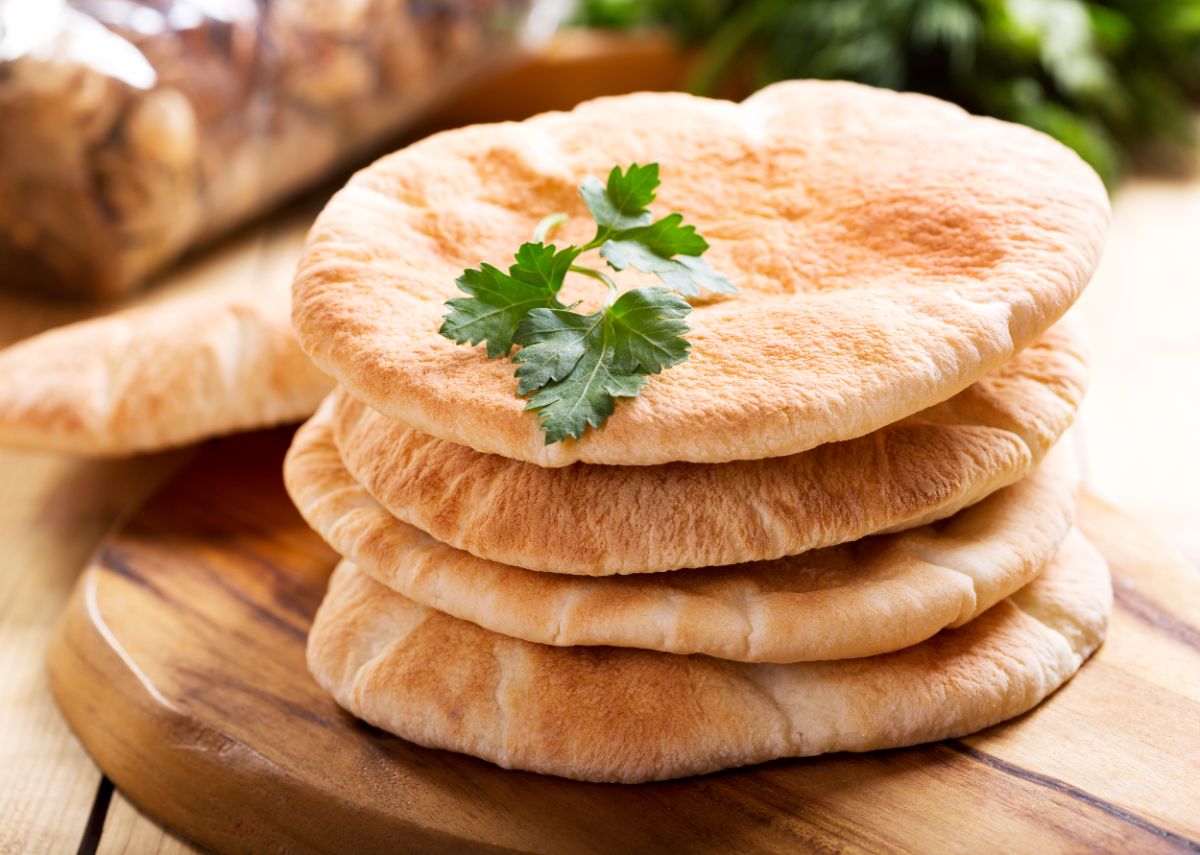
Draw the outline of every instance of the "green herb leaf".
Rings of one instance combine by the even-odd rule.
[[[682,336],[689,331],[684,319],[691,311],[691,305],[675,293],[659,288],[641,288],[630,290],[622,295],[607,309],[616,334],[613,342],[616,364],[623,369],[648,374],[656,374],[688,359],[690,344]]]
[[[488,358],[506,355],[511,351],[515,330],[533,308],[560,307],[556,298],[568,269],[580,252],[575,246],[557,252],[555,246],[538,243],[525,243],[517,250],[515,263],[506,274],[495,266],[484,263],[477,269],[467,269],[456,281],[458,288],[470,296],[448,300],[446,304],[451,311],[445,316],[438,332],[460,344],[467,343],[474,345],[486,340]]]
[[[702,255],[709,247],[707,241],[697,233],[694,226],[682,224],[683,216],[678,213],[673,213],[646,226],[622,230],[612,236],[611,241],[632,241],[642,245],[655,254],[667,258],[677,254],[693,256]]]
[[[522,396],[535,392],[525,409],[538,410],[547,445],[571,437],[580,438],[588,426],[599,429],[613,412],[615,398],[636,396],[650,375],[687,360],[690,344],[682,337],[688,330],[683,320],[692,308],[684,299],[660,287],[627,291],[612,305],[593,315],[581,315],[565,309],[534,309],[517,330],[516,341],[524,346],[513,358],[520,364],[516,372]]]
[[[629,266],[658,276],[668,288],[690,296],[698,296],[701,289],[719,293],[734,293],[738,290],[733,283],[711,267],[709,263],[695,254],[687,254],[669,258],[655,251],[654,247],[637,240],[621,239],[607,241],[601,248],[601,254],[611,267],[619,271]]]
[[[655,274],[671,289],[690,296],[698,296],[703,289],[719,293],[736,293],[736,286],[698,257],[710,247],[707,241],[697,233],[694,226],[682,224],[682,214],[674,213],[648,225],[616,231],[600,248],[601,255],[613,269],[620,271],[630,266],[642,271]]]
[[[636,396],[649,377],[689,358],[684,319],[692,308],[677,292],[696,296],[703,289],[724,293],[736,292],[736,287],[700,257],[710,246],[677,212],[653,222],[649,208],[660,182],[658,164],[611,169],[606,185],[589,176],[579,190],[597,225],[596,236],[584,246],[569,246],[560,251],[541,241],[567,218],[561,213],[543,217],[534,231],[534,241],[521,245],[507,273],[489,264],[464,271],[456,283],[467,296],[449,300],[440,333],[458,343],[486,342],[489,359],[510,353],[514,343],[523,347],[514,357],[519,394],[529,398],[526,409],[537,411],[547,444],[582,436],[588,427],[600,428],[613,411],[616,398]],[[570,270],[603,281],[610,290],[609,305],[593,315],[580,315],[558,302],[558,294]],[[583,252],[599,248],[611,268],[619,271],[631,266],[657,275],[669,288],[641,288],[619,295],[616,283],[603,271],[574,263]]]
[[[561,289],[566,273],[581,251],[578,247],[569,246],[558,252],[553,244],[547,245],[540,243],[524,243],[515,254],[515,264],[510,267],[509,273],[512,278],[529,285],[550,290],[555,295]]]
[[[599,227],[598,236],[617,230],[633,228],[650,224],[651,216],[648,207],[655,197],[656,188],[660,185],[658,163],[641,166],[635,163],[624,172],[616,166],[610,171],[606,185],[602,185],[597,178],[588,176],[580,186],[580,194]]]

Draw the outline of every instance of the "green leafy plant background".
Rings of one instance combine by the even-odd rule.
[[[972,111],[1026,124],[1058,138],[1088,161],[1111,187],[1138,153],[1153,149],[1159,161],[1173,160],[1194,143],[1193,113],[1200,90],[1200,0],[753,0],[584,0],[580,14],[585,25],[614,29],[667,26],[685,42],[699,46],[700,60],[689,87],[702,95],[733,79],[754,88],[788,78],[846,79],[883,87],[924,92],[962,104]]]

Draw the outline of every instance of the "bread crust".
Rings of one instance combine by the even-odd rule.
[[[782,665],[734,663],[708,657],[602,647],[552,647],[510,638],[413,603],[345,563],[336,570],[309,637],[308,664],[315,678],[343,707],[374,725],[418,744],[469,753],[503,766],[584,780],[631,783],[687,776],[784,757],[891,748],[966,735],[1027,711],[1069,679],[1100,643],[1106,631],[1112,595],[1107,565],[1091,544],[1075,531],[1033,583],[965,625],[898,652],[864,659]]]
[[[587,575],[648,572],[772,559],[942,519],[1027,475],[1072,422],[1087,385],[1087,368],[1079,338],[1061,323],[1033,345],[950,400],[864,436],[784,457],[719,464],[675,463],[652,467],[618,467],[584,464],[549,469],[438,440],[374,411],[342,390],[335,392],[331,415],[336,444],[347,469],[389,512],[441,541],[485,559],[536,570]]]
[[[382,159],[353,178],[317,219],[294,283],[294,318],[304,349],[360,401],[425,433],[479,450],[550,467],[582,462],[623,465],[746,460],[787,455],[869,433],[953,396],[1033,342],[1074,303],[1098,261],[1109,217],[1107,195],[1097,176],[1068,148],[1027,128],[975,116],[935,99],[837,82],[793,81],[767,87],[739,105],[676,93],[644,93],[586,102],[569,113],[547,113],[522,122],[468,127],[438,134]],[[706,257],[741,288],[739,295],[693,300],[690,360],[650,379],[637,398],[621,401],[603,429],[548,447],[534,415],[517,395],[512,364],[439,336],[438,327],[461,271],[485,261],[502,265],[549,211],[569,212],[559,243],[585,242],[592,232],[576,187],[583,177],[631,162],[661,161],[663,180],[656,211],[681,210],[713,244]],[[592,305],[600,295],[582,282],[569,282],[563,298]],[[622,287],[657,283],[651,276],[623,271]]]
[[[161,450],[214,436],[298,421],[310,415],[332,387],[332,381],[313,365],[300,347],[290,323],[287,289],[267,288],[247,294],[226,290],[168,299],[50,330],[0,351],[0,445],[92,456],[114,456]]]
[[[663,573],[592,578],[526,570],[481,559],[444,544],[389,515],[346,470],[332,441],[325,408],[298,433],[285,463],[285,484],[304,518],[338,552],[381,583],[422,604],[510,636],[555,646],[602,645],[643,648],[682,654],[701,653],[731,660],[780,663],[862,657],[895,650],[923,641],[944,628],[962,625],[1030,581],[1051,557],[1073,524],[1076,508],[1075,460],[1068,446],[1055,449],[1033,475],[942,522],[898,534],[884,535],[775,561]]]

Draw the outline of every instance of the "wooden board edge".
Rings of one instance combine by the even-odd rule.
[[[392,815],[381,816],[337,798],[336,783],[317,790],[297,782],[248,745],[214,730],[159,696],[104,625],[95,601],[97,584],[133,584],[101,551],[82,574],[52,635],[47,662],[51,689],[61,711],[89,754],[136,806],[186,837],[223,852],[292,851],[395,851],[398,846],[408,851],[453,852],[470,846],[477,850],[502,851],[481,841],[450,837],[447,832],[425,827],[417,819],[405,825]],[[1132,560],[1188,564],[1137,522],[1102,501],[1087,497],[1084,502],[1097,516],[1096,531],[1106,554],[1116,544],[1131,549]],[[400,831],[368,838],[368,828],[392,828]],[[252,799],[234,798],[230,793],[254,793]]]
[[[137,665],[125,657],[116,639],[105,634],[103,621],[91,602],[96,576],[106,570],[93,562],[84,570],[52,634],[46,661],[50,688],[60,712],[89,755],[131,802],[181,837],[223,853],[372,851],[393,852],[401,841],[394,837],[364,841],[361,832],[380,823],[363,821],[362,809],[297,787],[272,762],[248,746],[216,732],[157,695],[148,681],[139,681]],[[411,822],[404,830],[404,850],[434,853],[460,853],[466,841]],[[260,793],[254,801],[225,798],[225,791]],[[102,679],[101,674],[119,674],[120,685]],[[147,769],[162,770],[162,776],[146,775]],[[79,704],[80,696],[95,700]],[[347,839],[344,828],[356,832]]]

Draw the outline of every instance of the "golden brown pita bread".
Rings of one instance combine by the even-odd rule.
[[[1106,192],[1096,175],[1066,147],[1028,128],[979,117],[932,98],[834,82],[792,81],[765,88],[740,105],[675,93],[647,93],[589,101],[569,113],[548,113],[523,122],[469,127],[438,134],[379,161],[353,178],[331,201],[314,226],[294,284],[294,319],[305,350],[359,400],[434,437],[538,465],[721,462],[794,454],[827,442],[860,436],[945,400],[1003,363],[1042,334],[1077,298],[1098,260],[1109,215]],[[455,277],[484,261],[502,265],[548,212],[569,212],[559,243],[584,243],[595,230],[576,190],[582,178],[633,162],[660,161],[663,180],[655,212],[681,211],[713,244],[706,257],[742,289],[735,297],[700,299],[688,319],[691,359],[651,379],[637,398],[620,401],[604,428],[550,447],[516,390],[512,364],[438,335],[445,299],[456,295]],[[596,298],[591,280],[568,283],[565,301]],[[625,271],[621,287],[656,283],[650,276]]]
[[[592,578],[531,571],[481,559],[444,544],[391,516],[346,471],[333,445],[325,408],[299,431],[285,464],[285,481],[292,498],[309,524],[339,552],[376,580],[422,604],[513,637],[554,645],[615,645],[756,662],[790,662],[866,656],[895,650],[924,640],[947,626],[960,626],[1027,583],[1051,557],[1075,520],[1075,462],[1068,448],[1056,448],[1033,475],[945,521],[901,534],[880,536],[774,561],[666,573]]]
[[[182,445],[212,436],[296,421],[312,413],[333,383],[306,358],[291,327],[287,290],[271,287],[246,293],[223,290],[161,301],[48,331],[0,351],[0,445],[87,455],[122,455]]]
[[[469,753],[500,765],[584,780],[632,783],[692,775],[784,757],[891,748],[964,735],[1026,712],[1071,677],[1102,640],[1112,604],[1106,562],[1080,534],[1073,533],[1041,574],[1027,587],[964,626],[898,652],[864,659],[780,665],[734,663],[708,657],[600,647],[552,647],[510,638],[416,604],[345,563],[336,570],[309,637],[307,662],[315,678],[343,707],[372,724],[418,744]]]
[[[438,440],[379,414],[339,389],[332,413],[336,443],[347,469],[390,513],[446,543],[486,559],[531,569],[589,575],[668,570],[771,559],[848,541],[878,532],[916,526],[947,516],[1027,474],[1071,423],[1086,387],[1087,370],[1077,338],[1059,324],[1033,345],[950,400],[861,438],[825,445],[787,457],[719,464],[674,463],[651,467],[614,467],[585,464],[549,469]]]

